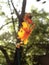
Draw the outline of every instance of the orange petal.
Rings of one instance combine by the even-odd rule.
[[[24,40],[24,45],[26,45],[28,43],[28,39]]]

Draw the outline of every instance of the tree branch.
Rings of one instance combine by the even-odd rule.
[[[9,22],[5,24],[0,27],[0,30],[5,26],[13,22]]]
[[[16,35],[15,25],[13,16],[10,18],[12,18],[12,22],[14,31],[14,35],[17,40],[17,33]]]
[[[11,3],[13,7],[18,18],[19,18],[19,14],[13,3],[13,1],[11,0]]]
[[[26,0],[23,0],[22,6],[22,10],[20,15],[19,16],[19,29],[21,27],[23,20],[25,12],[26,4]]]
[[[22,12],[21,13],[22,17],[24,17],[26,5],[26,0],[23,0],[22,7]]]
[[[6,59],[8,65],[12,65],[12,64],[6,51],[3,47],[4,46],[0,46],[0,49],[4,55]]]

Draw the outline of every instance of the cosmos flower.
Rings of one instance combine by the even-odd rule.
[[[29,28],[30,24],[27,24],[29,23],[25,21],[23,22],[22,23],[23,28]]]
[[[31,19],[32,15],[31,17],[30,13],[26,13],[28,14],[25,14],[24,19],[25,22],[26,20],[29,24],[33,24],[33,21]]]
[[[23,44],[27,44],[28,40],[29,37],[35,26],[35,25],[29,17],[30,15],[28,15],[28,14],[24,16],[24,22],[22,22],[22,25],[19,31],[18,32],[18,36],[21,41],[25,43]]]
[[[27,22],[23,22],[22,25],[22,26],[18,32],[18,37],[22,40],[20,41],[24,41],[24,44],[27,44],[28,40],[29,37],[32,30]]]
[[[23,37],[25,32],[22,27],[21,29],[20,27],[20,30],[18,32],[18,38],[22,39],[20,40],[23,41]]]

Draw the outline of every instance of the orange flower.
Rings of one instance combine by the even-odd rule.
[[[28,18],[27,21],[29,24],[33,24],[32,20]]]
[[[27,30],[26,28],[24,35],[23,34],[23,39],[28,39],[28,38],[30,34],[31,30]]]
[[[30,24],[27,22],[22,22],[22,26],[18,32],[18,38],[19,36],[20,40],[24,42],[24,44],[27,44],[28,40],[29,37],[32,31],[33,30],[35,25],[33,24],[30,28]],[[30,20],[29,21],[31,24]]]
[[[25,29],[25,32],[22,38],[24,42],[24,44],[27,44],[29,36],[30,36],[31,30],[29,30]]]
[[[30,18],[31,15],[28,13],[29,14],[25,14],[24,19],[25,22],[26,20],[29,24],[33,24],[32,20]]]
[[[29,23],[29,24],[33,24],[32,20],[30,18],[26,17],[23,19]]]
[[[31,30],[32,29],[26,29],[28,28],[24,29],[22,27],[18,33],[18,37],[22,40],[20,41],[24,41],[24,44],[27,44],[29,36],[30,36]]]
[[[27,24],[29,23],[25,21],[23,22],[22,23],[22,28],[29,28],[30,24]]]
[[[22,41],[23,40],[22,36],[23,38],[25,32],[23,29],[23,28],[20,28],[19,32],[18,30],[18,39],[19,37]]]

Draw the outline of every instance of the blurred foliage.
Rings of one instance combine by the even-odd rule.
[[[38,11],[37,12],[37,8],[36,10],[32,10],[31,16],[32,14],[32,19],[35,24],[36,25],[34,30],[32,32],[29,38],[29,40],[28,44],[23,47],[22,55],[22,59],[24,63],[24,65],[33,65],[33,61],[34,55],[42,55],[46,54],[46,53],[48,50],[47,45],[48,47],[49,41],[49,13],[45,12],[44,10]],[[7,52],[11,60],[13,61],[14,54],[15,50],[15,46],[16,40],[14,32],[13,24],[11,18],[8,18],[5,14],[5,13],[0,11],[0,16],[2,16],[2,15],[6,17],[5,22],[5,23],[9,23],[7,24],[6,25],[4,24],[3,23],[2,28],[0,28],[0,32],[3,31],[2,35],[1,33],[0,36],[0,46],[3,46],[4,48]],[[0,49],[0,65],[7,65],[6,62],[6,60],[2,52],[1,51]],[[15,24],[16,33],[18,30],[18,22],[16,22],[17,20],[17,18],[14,18]],[[6,30],[5,28],[6,28],[7,28]],[[5,30],[4,32],[4,28]],[[0,8],[1,8],[1,7],[0,6]],[[11,22],[9,22],[9,21],[10,21]],[[49,52],[48,51],[48,53],[49,53]]]
[[[32,10],[32,19],[34,22],[36,26],[35,27],[34,31],[32,31],[31,35],[30,35],[28,44],[25,48],[26,60],[28,64],[29,65],[33,65],[33,61],[34,55],[44,55],[49,53],[48,49],[49,50],[48,46],[49,48],[49,17],[47,19],[47,15],[48,17],[49,15],[49,13],[47,13],[43,10],[39,11],[35,10]]]

